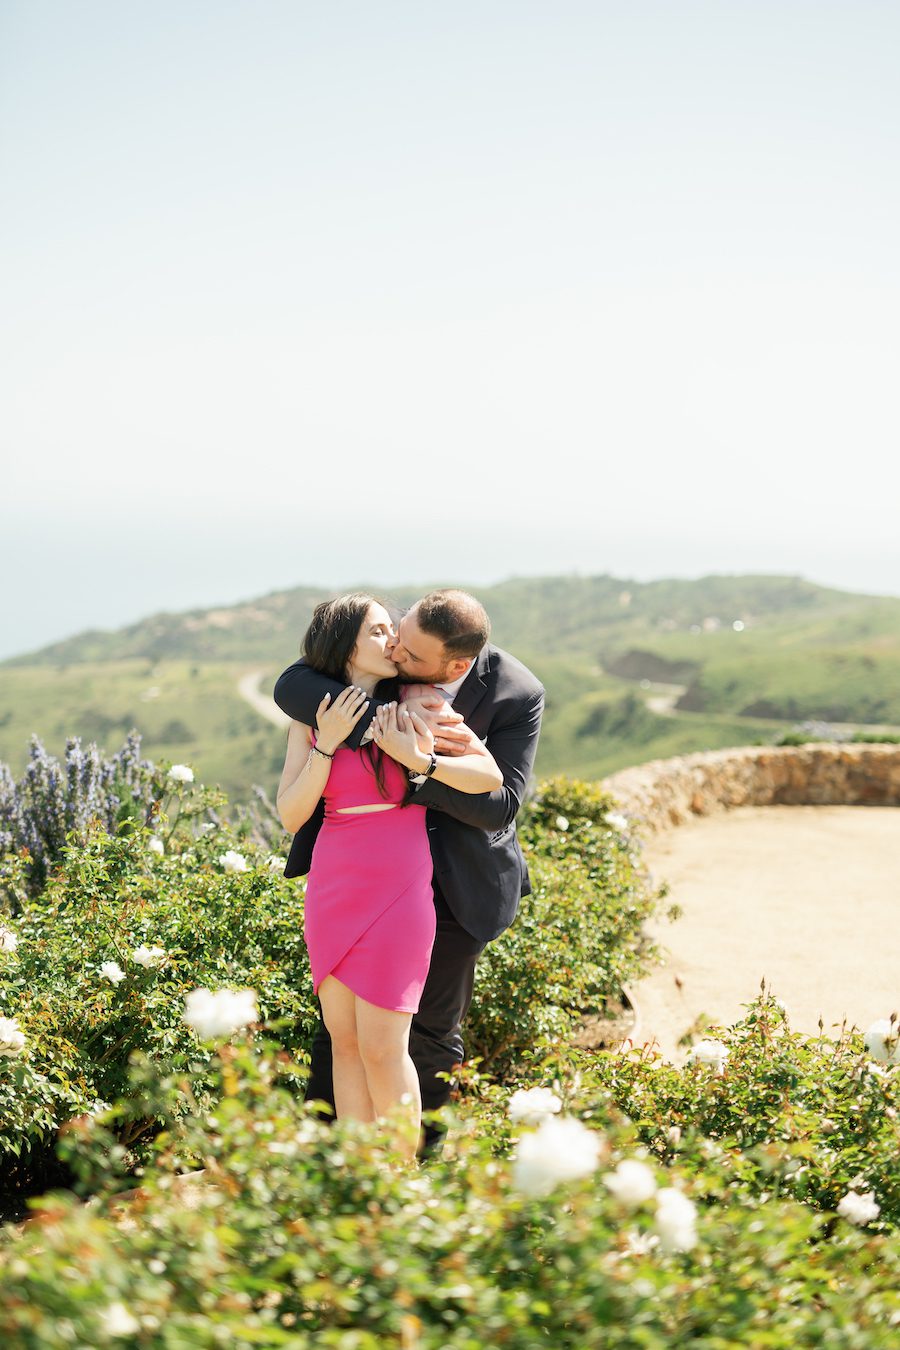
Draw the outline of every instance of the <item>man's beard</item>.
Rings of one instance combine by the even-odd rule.
[[[407,684],[440,684],[444,682],[447,672],[446,666],[444,669],[427,675],[406,673],[398,668],[397,677],[400,683]]]

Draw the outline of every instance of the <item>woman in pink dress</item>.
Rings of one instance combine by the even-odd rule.
[[[427,975],[435,930],[431,859],[423,807],[406,803],[409,773],[425,773],[463,792],[484,793],[502,786],[502,774],[486,748],[477,745],[462,756],[437,758],[431,733],[416,713],[395,702],[379,710],[375,723],[375,743],[355,752],[342,747],[380,681],[396,676],[397,669],[390,657],[395,635],[388,611],[370,596],[354,594],[318,605],[303,643],[306,663],[349,685],[331,704],[327,694],[316,712],[317,730],[293,721],[277,800],[284,828],[295,833],[325,797],[325,818],[314,847],[306,892],[304,930],[313,977],[332,1044],[335,1104],[338,1117],[370,1121],[396,1111],[409,1126],[398,1143],[410,1157],[417,1145],[422,1110],[418,1078],[408,1050],[410,1025]]]

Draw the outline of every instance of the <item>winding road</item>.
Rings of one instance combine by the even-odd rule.
[[[261,693],[259,687],[261,679],[268,673],[263,669],[257,669],[246,673],[239,678],[237,685],[239,695],[245,701],[260,715],[273,724],[284,730],[289,724],[291,719],[279,709],[272,698]]]

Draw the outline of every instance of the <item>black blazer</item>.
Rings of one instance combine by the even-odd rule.
[[[521,896],[531,892],[528,874],[514,825],[533,767],[544,703],[544,690],[533,674],[511,655],[489,644],[480,653],[454,700],[454,709],[463,715],[468,726],[487,744],[503,775],[503,786],[492,793],[466,794],[431,779],[417,788],[412,800],[427,807],[427,825],[437,883],[457,921],[478,941],[487,942],[499,935],[514,919]],[[299,661],[287,669],[275,684],[274,701],[292,718],[314,726],[315,712],[327,689],[334,698],[342,686]],[[284,875],[291,877],[308,872],[315,839],[324,816],[323,802],[295,836]],[[376,702],[372,702],[347,742],[355,749],[373,717]]]

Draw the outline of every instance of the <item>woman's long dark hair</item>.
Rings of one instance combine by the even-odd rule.
[[[342,683],[347,683],[350,661],[359,637],[362,625],[372,604],[381,602],[364,593],[353,593],[318,604],[314,611],[312,619],[303,640],[302,656],[309,666]],[[382,752],[370,741],[361,748],[373,770],[380,795],[385,798],[389,795],[385,785]]]

